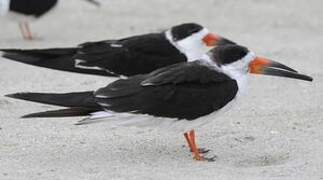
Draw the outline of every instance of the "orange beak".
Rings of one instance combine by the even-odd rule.
[[[216,46],[218,42],[222,39],[222,37],[216,34],[210,33],[209,33],[202,39],[204,43],[208,46],[212,46],[210,47]]]
[[[256,57],[249,65],[249,72],[255,74],[260,74],[276,76],[291,78],[303,80],[307,81],[311,81],[314,79],[311,77],[306,75],[300,74],[295,70],[287,66],[275,61],[260,57]]]

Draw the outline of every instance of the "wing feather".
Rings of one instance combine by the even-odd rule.
[[[236,81],[210,67],[198,62],[193,62],[189,63],[182,63],[157,70],[149,74],[133,76],[128,79],[118,80],[95,92],[96,101],[106,109],[118,112],[127,112],[144,114],[148,114],[156,116],[184,119],[194,119],[210,113],[223,107],[235,97],[238,90]]]

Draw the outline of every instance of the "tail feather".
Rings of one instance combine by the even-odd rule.
[[[8,97],[30,101],[59,106],[68,107],[67,109],[63,109],[50,111],[40,112],[28,114],[23,116],[23,118],[42,117],[58,117],[81,116],[85,116],[95,112],[103,110],[101,106],[96,103],[94,96],[93,91],[85,91],[87,92],[67,93],[63,94],[45,93],[20,93],[5,95]]]
[[[21,49],[0,49],[0,51],[4,52],[3,57],[13,60],[29,64],[32,63],[39,63],[41,64],[45,62],[49,59],[50,59],[71,55],[69,56],[75,55],[76,51],[77,53],[77,48],[54,48],[50,49],[31,49],[27,50]]]
[[[66,108],[68,109],[64,109],[49,111],[33,113],[22,116],[22,118],[36,118],[34,117],[40,118],[57,117],[68,117],[81,116],[85,116],[89,115],[97,110],[85,108]]]
[[[31,65],[64,71],[81,73],[88,74],[100,75],[105,76],[109,75],[108,73],[102,70],[92,69],[84,69],[75,67],[75,61],[74,57],[78,50],[77,48],[54,48],[50,49],[32,49],[28,50],[16,49],[0,49],[3,52],[2,57],[15,61]]]
[[[101,109],[99,105],[96,102],[93,93],[93,91],[85,91],[87,92],[67,93],[63,94],[47,93],[20,93],[5,95],[8,97],[30,101],[54,105],[66,107],[77,107],[88,108]]]

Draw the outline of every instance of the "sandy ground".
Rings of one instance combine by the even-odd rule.
[[[25,48],[42,47],[71,46],[86,41],[92,41],[120,37],[147,32],[157,31],[182,22],[199,22],[214,31],[249,47],[258,54],[277,60],[314,77],[314,83],[285,79],[255,76],[251,77],[248,92],[233,109],[220,117],[216,117],[212,123],[197,130],[199,145],[212,149],[211,153],[217,156],[216,162],[210,163],[193,161],[184,144],[182,134],[153,129],[127,128],[111,128],[107,122],[81,126],[72,125],[81,118],[45,119],[18,119],[21,115],[32,112],[55,109],[55,107],[4,98],[5,94],[23,91],[52,92],[63,92],[80,91],[96,89],[114,80],[109,78],[75,74],[43,69],[13,62],[0,58],[0,125],[0,179],[156,179],[306,179],[323,179],[323,74],[322,70],[323,44],[323,2],[319,0],[290,0],[278,1],[253,0],[235,1],[205,0],[201,1],[187,0],[166,0],[132,1],[128,0],[104,1],[102,9],[98,9],[78,0],[63,1],[55,12],[32,24],[32,29],[40,39],[33,42],[22,41],[16,24],[1,20],[0,48],[17,47]]]

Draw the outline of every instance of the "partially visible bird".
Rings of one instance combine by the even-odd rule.
[[[209,32],[207,28],[195,23],[186,23],[174,26],[163,32],[138,35],[120,39],[99,41],[100,42],[89,42],[81,44],[77,47],[67,48],[35,49],[28,50],[14,49],[0,49],[4,52],[3,57],[16,61],[37,66],[66,71],[89,74],[93,74],[107,76],[114,76],[119,75],[128,76],[148,73],[159,68],[174,64],[181,62],[188,62],[198,59],[212,47],[225,44],[234,44],[234,42],[228,40],[214,33]]]
[[[42,93],[21,93],[6,95],[9,97],[31,101],[67,107],[67,109],[57,110],[30,114],[23,117],[55,117],[78,116],[90,116],[77,124],[85,124],[102,120],[109,120],[109,116],[120,113],[141,114],[146,114],[164,118],[153,118],[141,120],[141,117],[127,119],[129,123],[135,125],[146,125],[163,126],[170,129],[175,127],[183,131],[186,140],[195,160],[213,160],[213,158],[207,158],[202,156],[197,147],[194,128],[207,122],[204,116],[220,110],[237,97],[238,92],[242,89],[246,82],[247,74],[252,73],[286,77],[309,81],[313,81],[311,77],[298,73],[294,70],[280,63],[264,58],[258,57],[246,48],[238,45],[226,45],[219,46],[210,51],[207,56],[192,62],[174,64],[154,71],[148,74],[131,76],[127,79],[122,79],[115,81],[103,88],[93,91],[62,94]],[[216,120],[216,118],[208,118],[208,120]],[[118,119],[122,122],[127,120]],[[212,114],[216,117],[216,113]]]
[[[55,7],[58,2],[58,0],[0,0],[0,15],[5,16],[15,21],[18,21],[21,32],[24,39],[28,40],[32,40],[33,36],[29,27],[29,20],[39,18],[47,13]],[[100,3],[94,0],[85,0],[97,6],[101,4]]]

